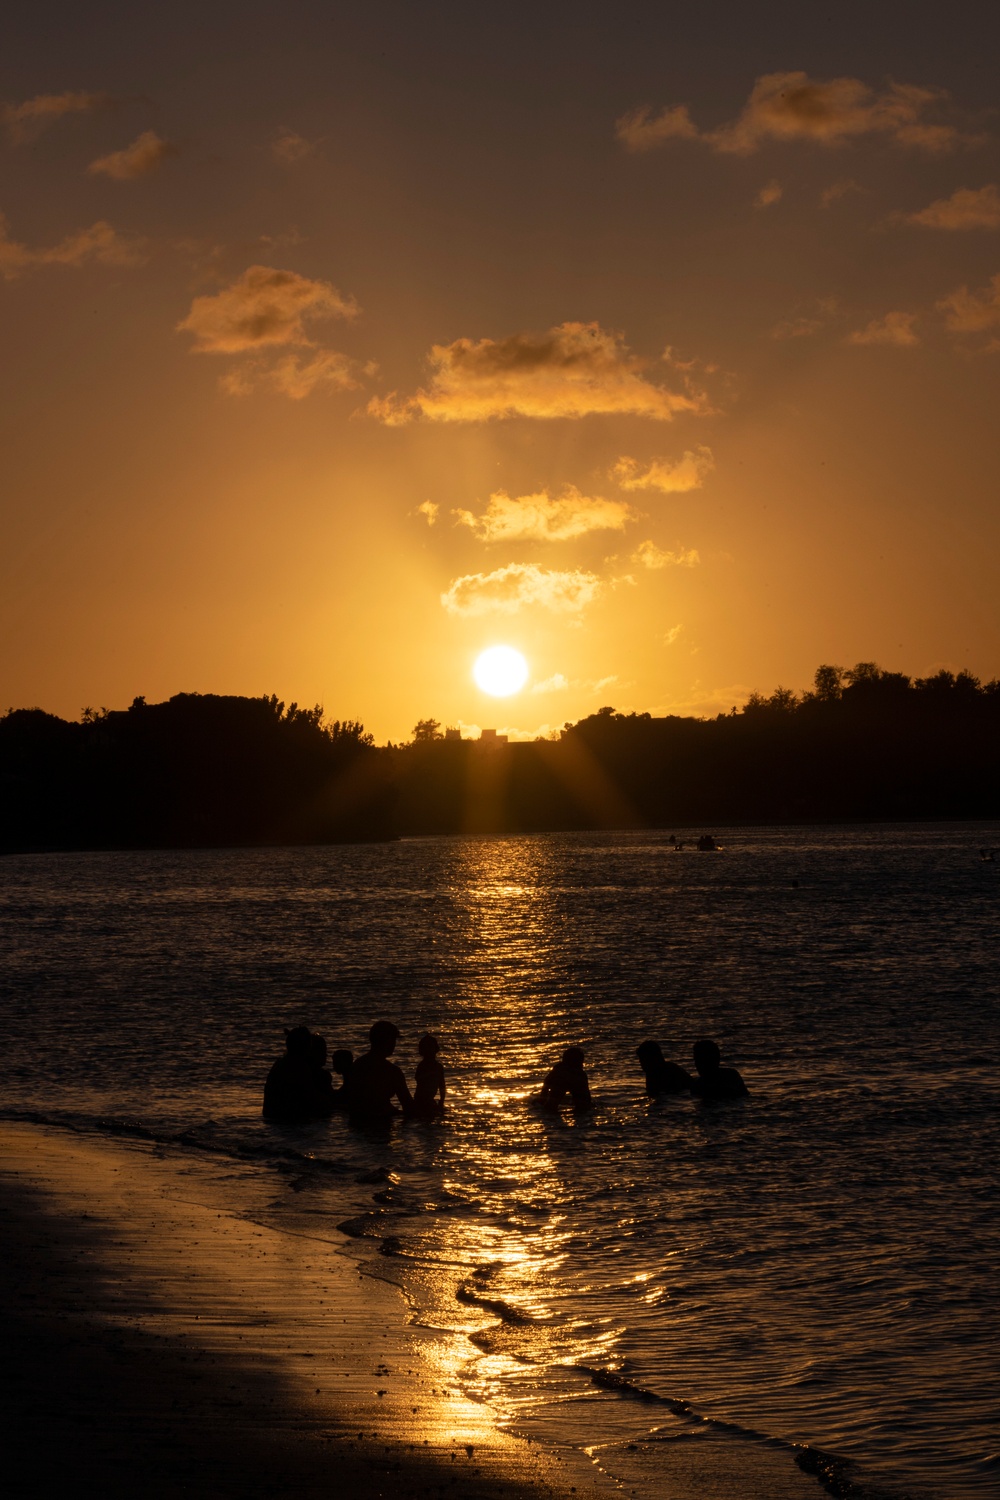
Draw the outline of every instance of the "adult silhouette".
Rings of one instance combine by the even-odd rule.
[[[588,1080],[584,1068],[585,1053],[581,1047],[571,1046],[565,1050],[561,1059],[550,1071],[543,1084],[540,1096],[540,1103],[544,1109],[556,1112],[570,1099],[575,1109],[589,1109],[592,1103]]]
[[[352,1117],[360,1121],[377,1121],[391,1119],[397,1112],[392,1100],[397,1100],[404,1114],[412,1113],[413,1101],[402,1070],[389,1060],[398,1040],[398,1027],[387,1021],[377,1021],[369,1030],[369,1051],[355,1060],[345,1083],[348,1090],[348,1106]]]
[[[645,1076],[647,1094],[654,1097],[664,1094],[686,1093],[690,1091],[693,1081],[687,1070],[678,1064],[665,1058],[659,1044],[653,1040],[646,1040],[637,1047],[636,1053]]]
[[[316,1100],[316,1050],[312,1033],[308,1027],[303,1025],[285,1031],[286,1052],[273,1063],[265,1082],[262,1114],[267,1122],[287,1124],[303,1123],[312,1117]]]
[[[694,1043],[693,1054],[698,1076],[691,1085],[692,1093],[708,1103],[739,1098],[748,1096],[749,1091],[737,1069],[721,1066],[721,1055],[718,1045],[711,1039],[703,1038]]]

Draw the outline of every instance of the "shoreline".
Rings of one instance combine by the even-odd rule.
[[[434,1360],[433,1335],[407,1327],[402,1295],[387,1285],[370,1281],[329,1243],[277,1230],[211,1206],[211,1175],[144,1143],[94,1140],[51,1127],[3,1122],[0,1126],[0,1275],[5,1358],[0,1379],[6,1474],[19,1497],[48,1496],[65,1486],[85,1495],[213,1496],[326,1495],[333,1483],[344,1497],[440,1493],[494,1500],[551,1500],[552,1496],[598,1494],[571,1460],[496,1429],[489,1412],[464,1398]]]
[[[64,1483],[84,1494],[133,1496],[138,1485],[155,1500],[188,1493],[203,1497],[325,1496],[334,1481],[345,1500],[391,1493],[400,1500],[433,1493],[471,1500],[597,1500],[612,1493],[685,1500],[809,1500],[840,1489],[804,1473],[782,1452],[700,1431],[655,1428],[627,1443],[605,1431],[604,1382],[576,1410],[592,1433],[588,1441],[560,1442],[558,1413],[550,1409],[518,1436],[500,1427],[490,1406],[466,1397],[459,1378],[467,1357],[463,1336],[423,1324],[400,1285],[365,1270],[331,1238],[269,1221],[276,1187],[297,1184],[227,1158],[193,1156],[177,1145],[129,1137],[105,1138],[50,1124],[0,1121],[0,1308],[0,1327],[9,1356],[0,1369],[0,1423],[9,1472],[20,1497],[47,1496]],[[259,1199],[234,1212],[220,1201],[235,1172]],[[345,1215],[358,1202],[343,1182]]]

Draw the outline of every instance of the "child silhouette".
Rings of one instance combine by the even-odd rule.
[[[443,1113],[445,1094],[444,1068],[437,1058],[439,1043],[436,1037],[431,1034],[424,1034],[418,1044],[420,1059],[415,1074],[416,1083],[413,1108],[414,1115],[426,1119],[431,1119]]]

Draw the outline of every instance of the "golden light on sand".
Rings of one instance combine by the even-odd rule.
[[[492,696],[503,697],[509,696],[521,690],[528,678],[529,670],[527,662],[523,655],[513,648],[505,645],[497,645],[484,650],[476,659],[473,669],[473,676],[478,688]]]

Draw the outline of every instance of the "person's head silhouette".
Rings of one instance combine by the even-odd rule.
[[[665,1062],[660,1044],[653,1040],[646,1040],[637,1047],[636,1054],[645,1073],[647,1071]]]
[[[703,1077],[718,1071],[721,1065],[721,1056],[719,1047],[712,1039],[701,1038],[694,1044],[693,1055],[696,1068],[699,1075]]]
[[[398,1028],[390,1022],[384,1021],[378,1021],[372,1025],[369,1031],[369,1040],[372,1053],[386,1058],[390,1056],[394,1050],[399,1036]]]
[[[562,1058],[562,1062],[566,1065],[572,1068],[582,1068],[584,1062],[585,1056],[584,1050],[578,1046],[572,1046],[565,1049]]]
[[[308,1026],[298,1026],[285,1032],[286,1040],[286,1048],[289,1053],[298,1057],[307,1057],[311,1052],[313,1035]]]
[[[421,1057],[427,1059],[433,1059],[437,1054],[440,1048],[439,1040],[432,1034],[425,1034],[420,1039],[418,1043],[418,1051]]]
[[[317,1033],[312,1033],[310,1037],[309,1050],[310,1061],[321,1068],[326,1062],[328,1050],[325,1038]]]
[[[331,1061],[332,1070],[339,1075],[346,1077],[353,1064],[353,1055],[351,1051],[346,1049],[339,1049],[334,1051]]]

